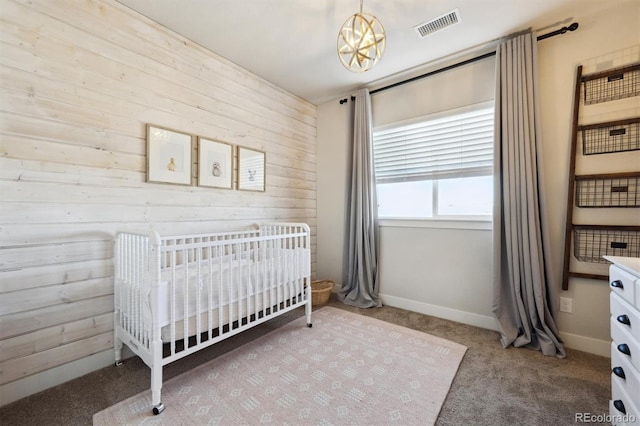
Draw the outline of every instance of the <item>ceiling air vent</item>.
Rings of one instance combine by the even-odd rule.
[[[456,9],[448,13],[432,20],[418,25],[414,27],[415,30],[421,39],[435,32],[446,28],[456,24],[461,21],[458,9]]]

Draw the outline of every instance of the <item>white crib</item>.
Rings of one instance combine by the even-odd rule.
[[[304,306],[308,325],[311,328],[310,231],[307,224],[280,223],[264,225],[255,230],[209,234],[164,237],[153,231],[120,231],[116,236],[114,267],[115,283],[114,341],[116,365],[120,365],[123,342],[151,368],[151,382],[153,413],[158,414],[165,409],[161,401],[162,373],[163,366],[291,310]]]

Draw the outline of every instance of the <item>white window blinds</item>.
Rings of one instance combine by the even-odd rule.
[[[490,175],[492,171],[493,157],[494,109],[492,104],[484,103],[478,106],[450,111],[399,124],[373,131],[375,170],[377,183],[383,183],[436,179],[456,177]]]

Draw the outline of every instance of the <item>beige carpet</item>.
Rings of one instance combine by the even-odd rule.
[[[335,308],[325,307],[313,313],[313,328],[307,328],[302,317],[230,352],[164,383],[161,397],[167,409],[157,417],[151,413],[150,391],[146,391],[95,414],[93,420],[95,425],[138,424],[194,425],[297,424],[317,424],[374,425],[378,424],[425,425],[434,424],[465,352],[465,346],[434,336]]]

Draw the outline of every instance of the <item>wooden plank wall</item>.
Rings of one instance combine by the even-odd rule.
[[[244,228],[263,221],[304,221],[313,228],[313,272],[315,268],[316,193],[316,111],[315,107],[112,0],[0,0],[0,275],[0,386],[112,348],[113,277],[112,250],[114,232],[122,226],[153,226],[162,233],[201,232]],[[145,123],[150,123],[266,152],[266,193],[145,183]]]

